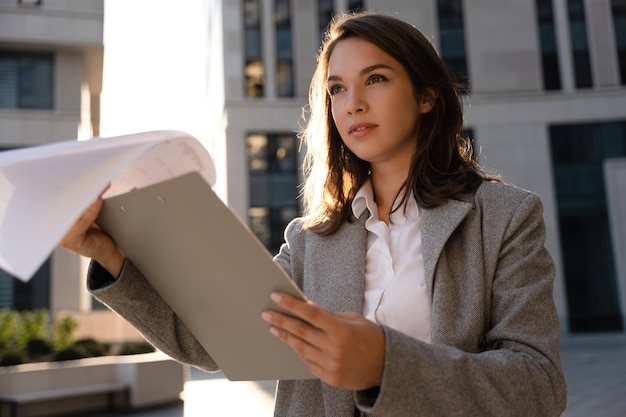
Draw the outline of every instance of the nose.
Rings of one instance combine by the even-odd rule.
[[[363,96],[359,90],[353,88],[348,92],[349,96],[348,99],[347,108],[348,114],[353,114],[366,111],[367,107],[366,101],[365,101]]]

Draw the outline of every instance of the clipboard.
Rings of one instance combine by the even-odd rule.
[[[304,299],[304,295],[286,273],[275,263],[267,250],[236,214],[225,205],[197,171],[106,199],[97,222],[115,241],[196,337],[230,380],[236,381],[245,380],[304,379],[315,378],[292,349],[271,334],[267,323],[260,318],[261,312],[269,308],[280,310],[270,299],[270,292],[282,291]]]

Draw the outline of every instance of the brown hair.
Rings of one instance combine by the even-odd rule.
[[[412,160],[409,173],[398,195],[404,190],[412,190],[419,207],[432,208],[463,193],[474,191],[484,179],[491,179],[479,167],[474,157],[471,143],[461,136],[463,120],[460,86],[453,81],[444,63],[428,39],[415,27],[394,17],[368,12],[340,15],[329,26],[319,54],[317,67],[310,86],[308,123],[300,134],[307,146],[304,169],[306,180],[303,192],[306,221],[305,226],[322,235],[332,234],[345,221],[351,219],[351,203],[357,191],[368,178],[370,170],[369,163],[358,158],[344,145],[331,114],[330,97],[327,90],[328,62],[336,44],[343,39],[357,37],[375,45],[400,63],[408,73],[416,100],[435,100],[433,110],[422,115],[418,135],[419,145]],[[404,193],[401,203],[405,203],[410,193]]]

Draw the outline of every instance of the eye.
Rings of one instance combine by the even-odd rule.
[[[384,76],[379,74],[372,74],[369,78],[369,84],[379,83],[382,82],[387,81],[387,77]]]
[[[331,85],[328,87],[328,91],[331,96],[333,96],[343,91],[343,87],[340,85]]]

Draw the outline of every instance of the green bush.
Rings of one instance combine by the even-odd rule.
[[[37,338],[33,338],[28,341],[26,345],[26,353],[30,359],[40,359],[44,358],[49,355],[53,352],[52,343],[48,340]]]
[[[0,353],[0,366],[10,366],[22,364],[28,362],[28,357],[24,352],[16,350],[7,350]]]
[[[49,360],[56,361],[70,360],[114,354],[127,355],[154,352],[155,348],[146,342],[130,343],[123,344],[118,352],[112,352],[111,346],[99,342],[91,338],[74,341],[74,333],[79,324],[72,316],[67,315],[51,323],[48,311],[44,309],[32,311],[18,311],[6,309],[0,309],[0,366],[9,366],[23,363]]]
[[[155,348],[148,343],[142,342],[137,342],[133,343],[125,343],[121,348],[118,355],[127,355],[147,353],[154,352]]]
[[[78,323],[72,316],[68,315],[61,319],[57,320],[55,324],[54,335],[54,339],[53,343],[55,350],[60,351],[70,347],[73,343],[73,334],[78,326]]]
[[[89,357],[93,357],[104,356],[108,354],[110,350],[108,346],[102,343],[98,342],[94,339],[90,338],[82,339],[76,341],[73,346],[84,351]]]
[[[51,357],[51,361],[63,361],[81,359],[88,357],[86,351],[80,347],[73,346],[54,352]]]
[[[17,336],[19,332],[20,324],[20,314],[16,311],[10,310],[5,308],[0,310],[0,352],[9,349],[15,348]]]
[[[26,346],[30,340],[34,339],[49,340],[50,338],[49,321],[49,315],[47,310],[43,309],[32,311],[25,310],[20,313],[20,317],[21,327],[18,333],[18,346],[21,348]]]

